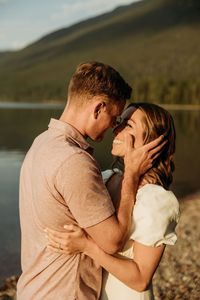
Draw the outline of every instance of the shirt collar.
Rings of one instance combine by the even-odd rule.
[[[76,128],[69,124],[65,122],[53,118],[52,117],[48,126],[49,128],[54,129],[61,131],[64,135],[66,139],[70,140],[81,148],[92,154],[93,153],[93,149],[83,136]]]

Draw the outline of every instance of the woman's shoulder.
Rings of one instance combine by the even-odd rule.
[[[158,246],[162,244],[167,244],[174,245],[177,239],[175,229],[180,217],[179,204],[177,199],[172,191],[166,190],[161,186],[153,184],[147,184],[140,188],[137,194],[136,204],[135,204],[133,212],[134,226],[134,230],[131,238],[145,245],[152,246]]]
[[[167,190],[162,187],[162,186],[155,184],[146,184],[138,190],[137,197],[137,203],[141,205],[147,209],[155,211],[159,211],[159,212],[163,210],[166,212],[170,213],[179,214],[179,203],[175,195],[171,190]]]

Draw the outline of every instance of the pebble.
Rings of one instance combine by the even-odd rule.
[[[167,246],[163,257],[154,277],[153,281],[155,300],[200,300],[200,271],[199,273],[200,265],[200,193],[194,195],[181,200],[180,202],[181,216],[179,223],[176,230],[178,237],[177,243],[173,246]]]

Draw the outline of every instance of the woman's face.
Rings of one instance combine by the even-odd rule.
[[[126,151],[125,138],[126,133],[128,133],[132,136],[133,140],[133,144],[134,148],[138,148],[138,147],[143,145],[144,122],[144,113],[139,109],[134,108],[136,107],[129,107],[122,113],[121,117],[121,121],[119,125],[114,129],[114,138],[112,146],[112,154],[115,156],[123,157],[124,156]]]

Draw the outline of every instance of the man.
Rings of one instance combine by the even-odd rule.
[[[101,287],[101,268],[94,263],[89,257],[79,254],[72,256],[61,255],[57,253],[53,253],[48,249],[44,229],[48,227],[53,229],[62,230],[65,224],[79,224],[107,253],[115,253],[122,245],[130,228],[132,207],[136,192],[140,173],[145,170],[152,161],[146,153],[152,147],[146,146],[134,152],[131,146],[131,139],[127,136],[127,154],[125,158],[125,171],[119,208],[116,214],[109,195],[103,183],[98,165],[92,156],[92,149],[86,141],[87,136],[96,141],[101,141],[107,129],[115,126],[116,120],[123,110],[126,101],[131,95],[131,89],[118,72],[109,66],[95,62],[79,65],[69,84],[67,104],[59,120],[51,119],[49,129],[37,137],[27,154],[22,166],[20,178],[20,217],[22,236],[22,274],[19,280],[17,290],[18,300],[71,300],[75,299],[82,300],[89,300],[98,299]],[[130,170],[129,163],[133,158],[136,162],[134,170]],[[155,150],[151,150],[150,154],[154,154]]]

